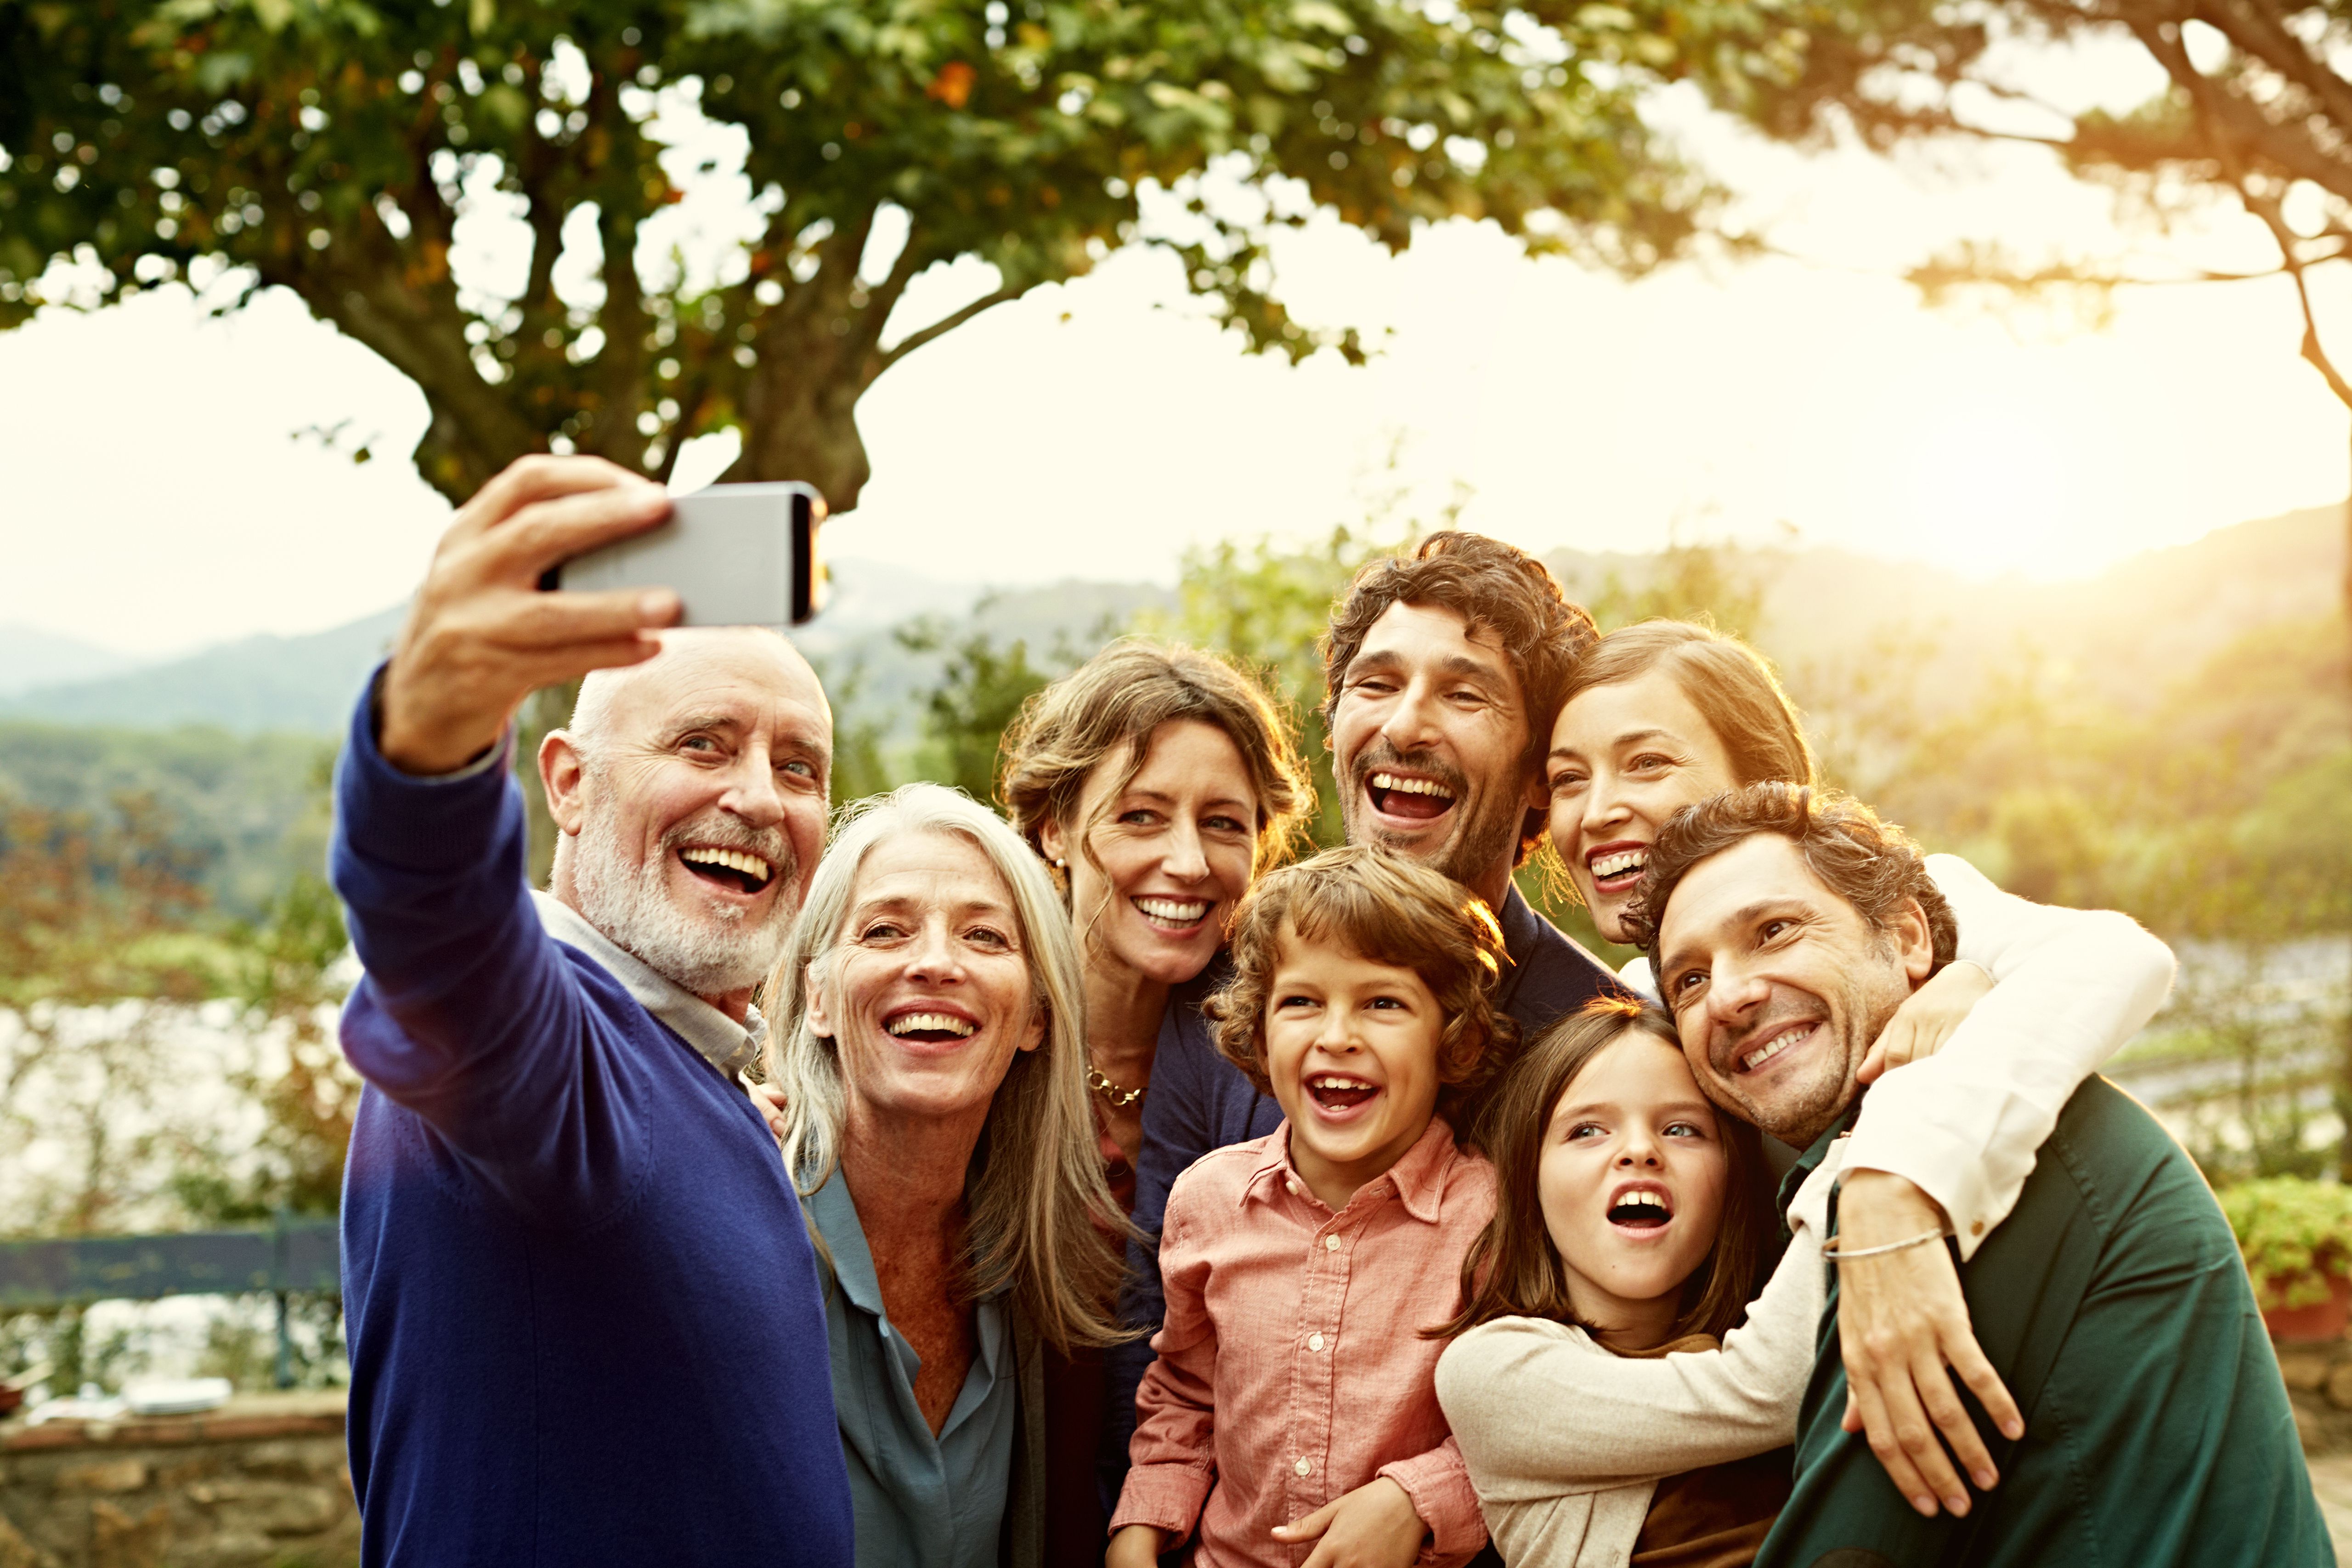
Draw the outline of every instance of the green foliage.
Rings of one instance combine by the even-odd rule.
[[[2218,1194],[2256,1287],[2259,1303],[2263,1310],[2314,1305],[2329,1298],[2329,1279],[2352,1277],[2352,1190],[2336,1183],[2282,1176],[2242,1183]]]
[[[434,411],[418,468],[454,500],[517,455],[560,443],[663,475],[686,437],[732,425],[744,430],[743,478],[807,478],[846,510],[868,472],[852,414],[859,395],[901,356],[990,306],[1085,272],[1122,244],[1159,245],[1252,350],[1362,355],[1352,331],[1295,322],[1275,291],[1267,240],[1318,208],[1397,250],[1422,222],[1488,218],[1535,251],[1572,251],[1638,273],[1684,247],[1715,198],[1655,143],[1636,108],[1670,60],[1658,35],[1614,6],[1422,7],[1371,0],[1242,0],[1231,5],[1024,0],[1008,9],[869,0],[590,0],[559,8],[511,0],[397,6],[356,0],[1,0],[0,326],[50,300],[89,306],[174,277],[207,281],[226,264],[231,306],[256,288],[280,286],[417,382]],[[680,262],[665,210],[735,154],[692,133],[703,121],[740,135],[745,232],[709,275]],[[505,206],[530,231],[527,274],[499,294],[450,270],[458,218]],[[885,324],[917,274],[967,257],[992,268],[996,281],[968,305],[882,346]],[[1179,197],[1174,227],[1139,229],[1144,191],[1156,184]]]
[[[127,798],[150,803],[149,831],[161,836],[149,853],[166,854],[185,872],[210,914],[226,921],[256,921],[295,876],[323,864],[329,823],[325,786],[333,754],[331,742],[303,734],[236,734],[215,728],[137,729],[0,721],[0,806],[14,803],[84,825],[87,833],[119,837],[128,825],[117,803]]]
[[[160,805],[150,796],[123,795],[110,813],[58,812],[19,804],[0,808],[0,908],[9,912],[0,928],[0,1005],[22,1007],[37,1003],[98,1003],[126,996],[200,997],[218,990],[228,970],[218,946],[191,936],[185,928],[205,903],[192,857],[170,837]]]
[[[1015,638],[1001,647],[986,631],[973,631],[956,638],[942,622],[927,616],[900,628],[896,635],[902,646],[914,652],[946,654],[941,675],[924,699],[924,730],[928,744],[924,776],[962,790],[977,801],[993,804],[995,774],[1003,735],[1026,700],[1054,677],[1031,663],[1025,639]],[[869,751],[855,759],[861,771],[873,768],[878,751],[869,731],[865,738]]]

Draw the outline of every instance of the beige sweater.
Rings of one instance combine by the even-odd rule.
[[[1793,1441],[1800,1397],[1811,1373],[1826,1286],[1820,1247],[1829,1194],[1843,1163],[1841,1145],[1801,1186],[1789,1214],[1795,1237],[1742,1325],[1726,1335],[1720,1350],[1643,1359],[1621,1358],[1596,1344],[1581,1329],[1547,1320],[1507,1317],[1469,1331],[1444,1351],[1436,1369],[1437,1394],[1468,1468],[1496,1547],[1509,1568],[1625,1568],[1644,1521],[1656,1481],[1670,1475],[1746,1458]]]

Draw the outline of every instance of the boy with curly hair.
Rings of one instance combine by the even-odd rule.
[[[1141,1568],[1198,1531],[1197,1564],[1290,1564],[1306,1547],[1307,1568],[1347,1563],[1459,1564],[1487,1539],[1475,1492],[1433,1393],[1439,1343],[1416,1332],[1456,1310],[1462,1257],[1495,1208],[1492,1168],[1460,1145],[1448,1116],[1516,1040],[1516,1025],[1493,1004],[1505,957],[1502,935],[1487,907],[1450,878],[1374,847],[1351,845],[1265,877],[1241,907],[1231,943],[1234,978],[1209,1005],[1220,1050],[1283,1109],[1285,1122],[1268,1136],[1211,1152],[1180,1177],[1171,1193],[1159,1255],[1168,1310],[1139,1392],[1130,1468],[1112,1522],[1108,1568]]]

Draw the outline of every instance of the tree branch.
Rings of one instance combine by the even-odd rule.
[[[872,379],[877,378],[904,356],[931,341],[962,325],[987,310],[1019,298],[1026,291],[1026,286],[1008,285],[975,300],[904,338],[889,349],[879,353]]]
[[[2198,7],[2199,18],[2224,34],[2235,47],[2277,71],[2282,78],[2305,90],[2337,128],[2352,126],[2352,88],[2324,62],[2314,58],[2306,46],[2285,27],[2282,17],[2264,14],[2247,0],[2221,0]]]

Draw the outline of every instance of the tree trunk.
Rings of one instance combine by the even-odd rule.
[[[738,481],[800,480],[812,484],[824,496],[830,513],[853,510],[871,470],[856,419],[856,404],[883,367],[866,287],[856,278],[856,250],[840,238],[827,244],[818,275],[795,289],[761,327],[756,342],[757,359],[742,397],[742,455],[724,478]]]

